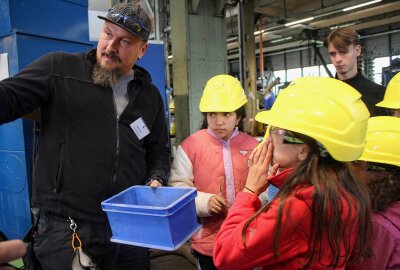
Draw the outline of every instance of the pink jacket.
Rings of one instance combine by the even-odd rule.
[[[370,239],[370,245],[372,249],[373,255],[372,257],[364,259],[361,264],[348,266],[348,269],[369,269],[373,270],[396,269],[400,269],[400,202],[392,204],[392,205],[382,213],[375,213],[372,217],[372,223],[373,231],[372,236]]]
[[[171,168],[171,173],[169,184],[173,186],[193,186],[197,188],[198,192],[196,199],[196,209],[202,228],[192,237],[192,248],[204,255],[212,256],[214,240],[219,229],[225,217],[224,213],[216,216],[211,216],[208,211],[208,202],[211,197],[216,194],[220,194],[226,198],[229,204],[233,203],[237,192],[243,190],[248,171],[247,160],[251,152],[258,143],[256,139],[242,132],[235,131],[229,139],[225,141],[213,134],[211,130],[203,129],[193,134],[181,143],[178,149]]]
[[[273,239],[278,210],[278,206],[280,202],[279,197],[271,203],[271,208],[266,212],[261,213],[250,225],[246,232],[246,249],[242,242],[242,229],[249,218],[261,207],[261,203],[259,199],[256,195],[245,192],[239,192],[234,204],[230,210],[217,236],[214,248],[214,263],[218,269],[222,270],[227,269],[244,270],[262,266],[262,269],[275,270],[294,270],[301,269],[304,263],[304,257],[307,251],[311,225],[311,212],[312,198],[314,191],[314,186],[300,187],[295,193],[290,201],[286,203],[283,212],[281,231],[278,251],[281,255],[276,258],[273,252]],[[270,182],[279,187],[287,178],[290,174],[292,170],[288,169],[283,171],[279,174],[269,179]],[[326,264],[330,262],[331,256],[328,246],[327,241],[324,241],[325,246],[321,247],[322,262]],[[333,269],[325,267],[316,261],[307,269]],[[349,238],[353,244],[355,240],[353,236],[354,230],[350,233],[351,228],[348,225]],[[342,217],[345,218],[349,213],[348,208],[343,206]],[[353,219],[356,217],[354,209],[350,214]],[[340,254],[345,254],[343,247]],[[336,269],[344,269],[344,265],[343,267]]]

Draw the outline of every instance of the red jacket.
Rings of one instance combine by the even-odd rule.
[[[266,212],[261,213],[250,225],[247,229],[246,234],[246,244],[247,248],[245,248],[242,242],[242,230],[247,220],[261,207],[261,203],[258,197],[254,194],[243,192],[238,193],[235,201],[217,236],[214,248],[214,262],[218,269],[233,269],[237,270],[244,269],[248,269],[261,266],[265,269],[300,269],[305,261],[304,257],[308,248],[308,244],[311,228],[311,214],[312,196],[315,188],[311,187],[298,188],[291,201],[286,202],[283,213],[278,252],[281,256],[275,257],[273,251],[274,229],[278,211],[279,197],[271,203],[271,208]],[[286,170],[268,180],[273,184],[278,186],[285,181],[291,172],[291,170]],[[323,255],[322,261],[326,263],[330,262],[331,257],[328,245],[323,240],[323,246],[322,250],[327,252]],[[309,269],[330,269],[314,261]],[[348,214],[348,208],[344,207],[342,213],[343,220]],[[354,229],[350,235],[351,245],[354,245]],[[355,218],[354,210],[351,219]],[[343,246],[341,254],[345,254]],[[345,229],[350,230],[349,226]]]

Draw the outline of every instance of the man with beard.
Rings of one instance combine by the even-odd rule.
[[[12,121],[40,107],[41,130],[33,176],[32,193],[32,205],[38,219],[34,252],[43,269],[71,269],[71,263],[76,256],[71,243],[74,228],[81,241],[84,253],[101,269],[148,269],[148,249],[109,242],[111,233],[105,213],[101,210],[101,202],[131,186],[147,184],[155,188],[167,182],[169,170],[169,144],[162,99],[157,89],[152,83],[148,72],[134,63],[145,54],[151,26],[150,18],[139,4],[121,3],[111,8],[106,17],[99,16],[104,22],[97,48],[87,53],[50,53],[35,61],[15,76],[0,82],[0,124]]]
[[[369,269],[377,270],[392,269],[400,269],[400,147],[398,143],[400,136],[400,119],[395,117],[383,116],[370,118],[368,122],[368,128],[366,138],[366,145],[360,160],[351,162],[350,167],[359,180],[368,185],[373,213],[372,218],[372,234],[369,240],[369,246],[372,252],[366,256],[360,264],[350,265],[346,269],[356,270]]]
[[[376,107],[375,104],[382,100],[386,89],[384,87],[369,80],[363,76],[357,65],[357,59],[361,53],[361,47],[358,36],[358,33],[349,27],[335,29],[330,32],[325,40],[324,45],[327,49],[332,63],[336,70],[336,78],[352,86],[362,94],[362,99],[369,109],[371,116],[387,115],[386,110],[385,109]]]

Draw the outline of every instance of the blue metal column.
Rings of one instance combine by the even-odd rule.
[[[163,42],[155,41],[149,41],[148,49],[144,57],[140,59],[137,63],[140,66],[146,69],[150,74],[152,78],[152,82],[158,89],[162,97],[164,104],[164,108],[166,116],[166,120],[168,125],[168,131],[169,129],[169,119],[170,117],[168,100],[166,92],[165,70],[164,55],[165,51]]]

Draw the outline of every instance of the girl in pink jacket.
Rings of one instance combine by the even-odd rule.
[[[344,269],[347,262],[358,259],[364,255],[370,226],[370,213],[368,191],[350,173],[344,162],[358,159],[363,151],[369,113],[358,92],[350,86],[336,79],[312,77],[303,77],[295,80],[279,94],[271,110],[258,113],[255,120],[269,124],[269,138],[250,155],[250,167],[245,187],[238,195],[216,238],[214,249],[214,262],[218,269],[250,269],[256,267],[267,269]],[[276,197],[263,207],[257,195],[264,191],[271,182],[280,188]],[[267,170],[272,164],[272,170]]]
[[[200,111],[206,114],[202,129],[196,132],[183,141],[177,150],[171,169],[169,184],[173,186],[188,186],[197,188],[196,209],[202,227],[192,238],[192,247],[197,263],[198,269],[216,269],[212,258],[214,241],[217,233],[230,207],[234,202],[237,192],[243,189],[248,171],[247,161],[251,152],[258,144],[257,140],[241,131],[241,121],[245,116],[245,110],[244,106],[248,101],[238,79],[228,75],[219,75],[210,79],[205,87],[200,103]]]

